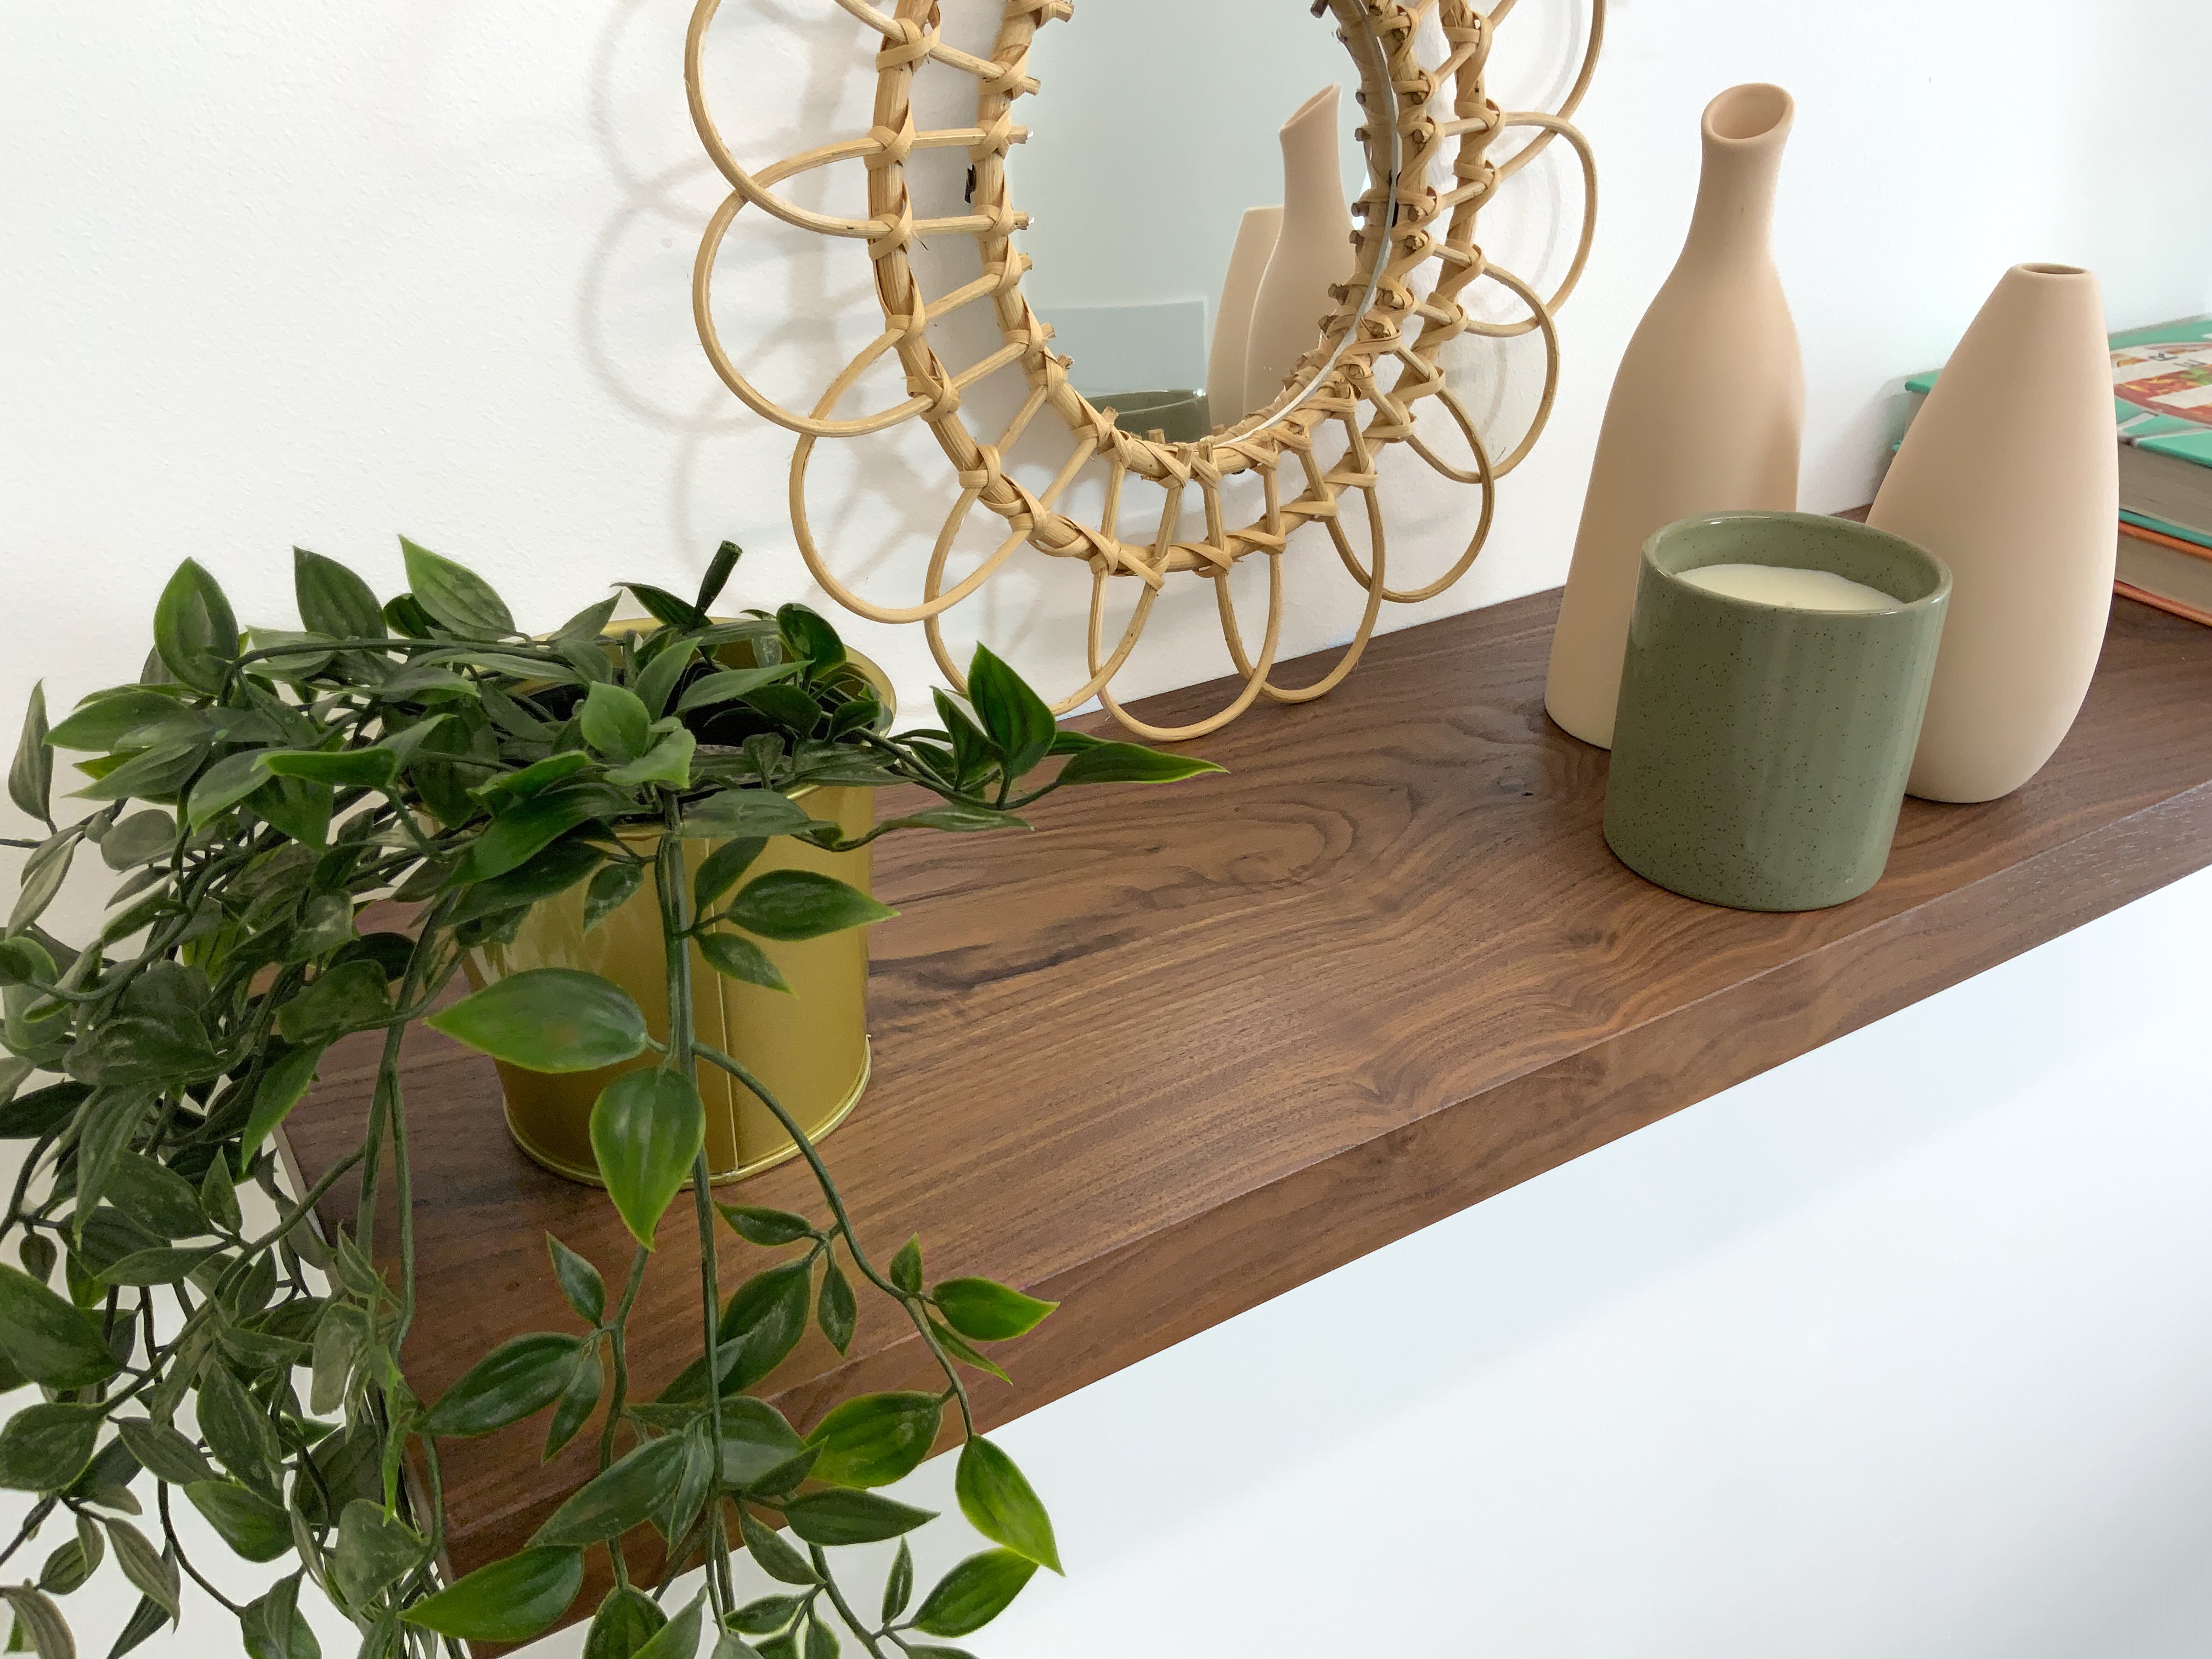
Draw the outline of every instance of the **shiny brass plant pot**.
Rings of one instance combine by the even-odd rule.
[[[792,995],[723,978],[690,946],[694,1018],[699,1039],[737,1058],[767,1085],[814,1140],[830,1133],[851,1112],[866,1085],[870,1068],[866,1000],[869,963],[866,929],[858,928],[794,944],[757,940],[792,987]],[[587,933],[583,929],[584,884],[534,906],[513,941],[471,951],[465,970],[476,987],[528,969],[558,966],[597,973],[622,986],[637,1000],[656,1041],[668,1037],[668,998],[657,884],[650,872],[638,892]],[[617,1074],[654,1063],[652,1054],[588,1073],[544,1075],[499,1062],[507,1123],[516,1142],[535,1162],[572,1180],[603,1186],[588,1137],[589,1115],[600,1092]],[[759,1099],[717,1067],[702,1063],[696,1078],[707,1111],[707,1152],[714,1182],[739,1180],[795,1156],[797,1146]],[[746,878],[787,867],[817,871],[872,893],[872,851],[830,854],[784,836],[770,839]],[[824,787],[793,796],[816,817],[836,822],[848,838],[865,833],[876,820],[873,789]],[[892,690],[878,667],[855,654],[852,659],[890,708]],[[624,835],[625,844],[648,860],[661,839],[657,830]],[[720,842],[686,841],[684,866],[689,877]]]

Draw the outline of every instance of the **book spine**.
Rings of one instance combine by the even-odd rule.
[[[2212,627],[2212,612],[2136,587],[2124,580],[2115,580],[2114,586],[2116,594],[2203,625]]]

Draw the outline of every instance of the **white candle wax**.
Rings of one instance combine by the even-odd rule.
[[[1899,609],[1904,602],[1888,593],[1831,572],[1749,563],[1723,563],[1682,572],[1680,580],[1720,595],[1774,606],[1827,611],[1872,611]]]

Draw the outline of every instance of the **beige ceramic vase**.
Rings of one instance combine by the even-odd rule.
[[[1232,424],[1250,407],[1245,402],[1246,368],[1252,320],[1261,284],[1279,238],[1285,210],[1280,205],[1250,207],[1243,216],[1217,307],[1210,349],[1206,385],[1210,417],[1215,424]]]
[[[1704,111],[1702,177],[1688,237],[1675,267],[1635,331],[1621,362],[1605,413],[1550,658],[1545,699],[1552,719],[1577,738],[1609,748],[1643,544],[1657,528],[1697,514],[1741,509],[1795,509],[1805,397],[1799,343],[1771,251],[1770,225],[1778,173],[1794,109],[1789,94],[1773,85],[1747,84],[1721,93]]]
[[[1228,421],[1273,403],[1299,361],[1320,340],[1322,322],[1334,307],[1329,288],[1349,280],[1356,262],[1352,216],[1344,188],[1340,152],[1339,88],[1332,84],[1296,111],[1281,130],[1285,196],[1279,231],[1254,302],[1246,356],[1243,410],[1218,416]]]
[[[1911,428],[1879,493],[1869,522],[1923,545],[1950,565],[1955,586],[1908,790],[1925,799],[1957,803],[1989,800],[2017,790],[2048,761],[2077,716],[2102,647],[2112,598],[2118,492],[2110,359],[2098,283],[2091,273],[2069,266],[2027,264],[2008,271],[1968,329]]]

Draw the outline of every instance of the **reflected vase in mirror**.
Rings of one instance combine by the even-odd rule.
[[[1329,21],[1244,0],[1194,9],[1177,0],[1120,0],[1036,33],[1027,66],[1051,92],[1022,110],[1030,134],[1006,158],[1014,193],[1030,219],[1018,242],[1033,264],[1024,287],[1068,362],[1071,384],[1127,432],[1193,442],[1275,402],[1298,362],[1321,341],[1321,324],[1357,261],[1352,204],[1367,188],[1366,154],[1356,136],[1359,66]]]

